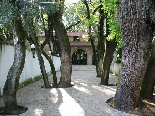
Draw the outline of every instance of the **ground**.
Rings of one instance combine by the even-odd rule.
[[[99,85],[100,81],[100,78],[97,78],[96,75],[95,66],[90,65],[73,65],[72,81],[73,87],[67,88],[50,89],[40,88],[43,84],[43,80],[38,81],[23,88],[19,89],[17,93],[17,97],[18,105],[24,106],[28,108],[28,109],[25,113],[18,115],[21,116],[135,116],[135,115],[122,112],[112,108],[106,103],[107,99],[108,99],[114,96],[116,91],[116,86],[108,86]],[[110,74],[110,84],[115,84],[117,79],[117,77]],[[0,106],[4,106],[2,98],[0,98]],[[57,72],[57,76],[59,77],[61,72]],[[50,81],[52,81],[52,76],[50,76]]]

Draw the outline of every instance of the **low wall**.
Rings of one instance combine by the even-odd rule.
[[[6,45],[0,45],[0,96],[3,92],[3,88],[5,84],[5,80],[6,82],[8,72],[13,63],[14,57],[14,46]],[[26,56],[24,68],[22,73],[20,77],[20,82],[22,82],[27,79],[32,77],[32,78],[36,76],[41,75],[40,66],[39,64],[37,55],[35,53],[35,58],[33,58],[33,55],[31,51],[27,50],[26,51]],[[60,62],[60,57],[57,57],[53,56],[53,60],[56,71],[60,70],[61,60]],[[44,56],[43,55],[44,60],[44,64],[46,69],[46,72],[50,72],[51,70],[50,66],[48,62]]]

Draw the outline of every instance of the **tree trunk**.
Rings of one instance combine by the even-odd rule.
[[[53,62],[49,56],[45,53],[43,49],[41,50],[43,55],[45,56],[49,63],[51,68],[51,70],[53,74],[53,87],[56,88],[58,87],[56,73],[55,68]]]
[[[105,49],[104,43],[106,38],[105,39],[104,32],[104,22],[105,16],[103,8],[102,7],[104,6],[101,6],[99,11],[100,13],[99,22],[98,33],[99,31],[98,36],[99,34],[98,39],[98,48],[97,46],[98,50],[97,48],[98,54],[98,61],[97,64],[98,62],[97,67],[97,76],[100,77],[102,76],[103,61]],[[101,2],[101,0],[100,0],[100,4]]]
[[[19,82],[20,76],[24,67],[25,61],[25,40],[27,36],[25,31],[23,29],[22,23],[19,15],[18,14],[18,9],[17,12],[17,17],[15,17],[13,21],[14,23],[15,30],[15,34],[14,35],[19,38],[18,39],[17,43],[15,43],[15,45],[14,60],[13,64],[9,70],[5,84],[3,92],[3,96],[5,107],[5,113],[8,114],[18,114],[19,112],[17,103],[16,98],[16,94],[19,84]],[[16,19],[18,16],[18,20]]]
[[[34,40],[35,49],[37,53],[38,59],[40,66],[41,71],[43,78],[45,88],[50,88],[51,87],[50,83],[49,85],[48,76],[45,69],[43,57],[41,55],[41,50],[40,52],[39,46],[38,39],[34,36],[33,42]]]
[[[50,65],[52,73],[53,73],[53,87],[56,88],[58,87],[56,73],[54,65],[52,59],[51,61],[51,57],[48,56],[43,49],[46,44],[48,44],[50,49],[50,51],[52,51],[50,41],[53,40],[53,36],[52,37],[51,34],[52,31],[52,36],[53,34],[53,24],[51,23],[51,19],[52,15],[50,14],[48,14],[48,29],[45,28],[45,20],[44,22],[45,18],[44,20],[43,15],[42,13],[41,16],[43,23],[44,28],[45,36],[46,37],[44,42],[43,43],[40,48],[40,50],[45,57],[48,61]]]
[[[151,58],[149,60],[146,71],[143,81],[141,88],[141,98],[150,99],[154,98],[153,97],[153,95],[155,80],[155,74],[154,76],[155,68],[155,46],[153,49],[153,53]]]
[[[140,106],[140,89],[142,82],[146,69],[149,52],[150,46],[153,36],[153,28],[152,30],[153,25],[151,24],[153,19],[153,6],[151,1],[149,0],[139,0],[135,1],[125,0],[120,0],[119,3],[119,7],[118,14],[121,30],[123,42],[124,46],[122,54],[122,72],[119,83],[116,95],[116,103],[115,107],[120,110],[132,113],[134,109],[138,106]]]
[[[54,13],[52,18],[52,22],[54,26],[55,31],[57,35],[59,43],[59,45],[61,52],[60,59],[61,57],[61,80],[59,84],[59,87],[64,87],[62,88],[70,87],[72,86],[71,81],[72,66],[71,57],[71,49],[69,39],[66,31],[65,28],[64,24],[62,22],[61,13],[60,15],[57,11],[56,13]]]
[[[5,107],[5,113],[10,114],[14,114],[14,115],[19,113],[16,99],[16,92],[18,88],[19,83],[19,79],[21,74],[24,67],[25,59],[25,42],[23,41],[18,41],[15,46],[15,49],[14,60],[13,64],[8,73],[6,82],[5,83],[3,96]]]
[[[103,71],[101,79],[101,85],[108,85],[109,78],[110,66],[113,59],[113,54],[115,50],[117,43],[116,41],[115,43],[115,39],[111,41],[106,41],[106,48],[105,55],[103,63]]]
[[[89,40],[90,41],[91,41],[92,48],[93,50],[93,54],[95,62],[96,70],[97,74],[97,78],[99,76],[98,73],[99,72],[98,67],[98,60],[99,60],[97,56],[97,52],[95,47],[93,38],[92,37],[91,29],[92,25],[89,24],[88,30]],[[88,3],[88,1],[86,0],[81,1],[85,4],[87,11],[87,20],[89,21],[91,19],[90,14],[90,9]]]
[[[96,69],[97,75],[97,77],[101,77],[103,65],[102,66],[103,62],[103,56],[102,59],[101,57],[97,63]]]

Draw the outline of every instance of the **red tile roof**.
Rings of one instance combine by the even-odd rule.
[[[91,42],[70,42],[70,45],[73,46],[91,46]],[[95,45],[98,45],[98,42],[94,42]]]
[[[67,32],[67,35],[70,36],[82,36],[84,34],[88,34],[85,32]],[[40,34],[37,36],[44,37],[45,35],[45,33],[44,32]],[[54,37],[55,36],[55,32],[53,32]]]

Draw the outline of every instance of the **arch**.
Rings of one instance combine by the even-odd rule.
[[[73,52],[72,57],[72,64],[75,65],[87,65],[87,52],[85,50],[81,49],[77,49]]]

